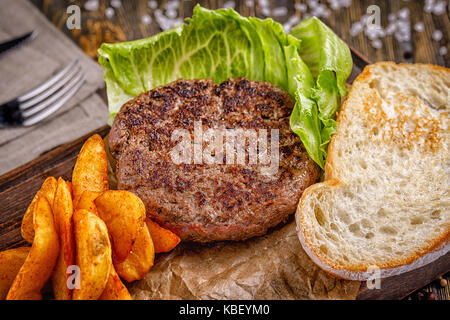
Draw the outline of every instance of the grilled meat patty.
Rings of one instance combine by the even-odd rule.
[[[223,240],[241,240],[266,233],[268,229],[286,220],[295,210],[302,192],[319,178],[319,169],[307,154],[298,136],[289,129],[289,118],[294,102],[290,95],[272,84],[239,78],[228,80],[218,85],[211,80],[179,80],[144,93],[123,105],[115,119],[109,137],[110,152],[117,161],[116,168],[118,188],[131,191],[138,195],[146,205],[147,215],[185,240],[204,242]],[[194,144],[194,128],[197,124],[204,133],[211,128],[254,130],[261,139],[263,129],[267,132],[267,152],[270,153],[272,129],[277,129],[279,133],[279,166],[274,174],[268,175],[262,172],[263,164],[250,161],[250,150],[245,155],[245,163],[236,161],[227,163],[228,153],[219,154],[224,164],[216,163],[209,164],[196,162],[195,147],[189,149],[187,144],[182,145],[192,161],[174,161],[173,150],[180,146],[181,136],[172,137],[176,129],[186,133]],[[206,150],[208,142],[200,140],[199,146]],[[263,150],[258,143],[256,150],[259,156]],[[253,139],[247,139],[245,144],[248,149]],[[224,151],[229,140],[223,137]]]

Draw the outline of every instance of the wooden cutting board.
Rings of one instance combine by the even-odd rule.
[[[0,251],[25,245],[26,243],[22,238],[20,232],[21,221],[27,207],[45,179],[50,176],[61,176],[67,180],[71,180],[71,176],[76,159],[80,149],[85,140],[94,133],[98,133],[103,137],[109,133],[109,126],[105,126],[69,143],[56,148],[44,154],[32,161],[0,177]],[[450,270],[450,253],[430,264],[405,274],[381,280],[380,289],[369,290],[365,282],[361,283],[358,299],[401,299],[416,290],[428,284]],[[349,79],[351,83],[369,61],[352,47],[354,69]]]

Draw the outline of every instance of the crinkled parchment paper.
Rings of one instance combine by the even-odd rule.
[[[135,299],[355,299],[361,282],[340,280],[330,276],[316,266],[309,258],[303,250],[296,233],[294,220],[278,230],[274,230],[270,234],[241,242],[223,242],[205,246],[193,243],[184,243],[170,253],[157,258],[155,264],[143,280],[130,284],[130,292]]]
[[[196,243],[182,243],[170,253],[164,254],[157,254],[154,265],[144,279],[130,284],[129,289],[134,299],[355,299],[361,282],[336,279],[323,271],[312,262],[302,248],[295,230],[295,221],[291,221],[282,227],[276,228],[266,235],[239,242],[222,242],[204,245]],[[112,189],[115,184],[114,173],[110,168],[110,182]]]

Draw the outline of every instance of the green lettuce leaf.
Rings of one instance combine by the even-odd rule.
[[[315,80],[315,84],[310,97],[317,103],[317,116],[320,121],[319,127],[320,135],[320,144],[317,150],[319,159],[313,158],[323,169],[327,153],[327,147],[332,135],[335,133],[337,128],[335,118],[340,105],[341,98],[347,94],[346,81],[351,72],[353,64],[350,51],[347,45],[330,29],[326,25],[316,18],[312,17],[303,21],[298,25],[293,28],[290,34],[301,40],[301,47],[299,52],[301,57],[311,72]],[[301,116],[302,112],[298,110],[294,110],[291,119],[291,129],[301,136],[298,127],[300,123],[309,121],[308,116]],[[301,105],[296,105],[296,108],[301,108]]]
[[[110,116],[107,123],[111,124],[115,116],[125,102],[143,92],[179,79],[211,78],[218,83],[234,77],[245,77],[251,80],[269,82],[285,90],[295,98],[296,104],[291,117],[291,128],[299,135],[312,159],[323,168],[324,158],[324,143],[334,131],[328,129],[332,124],[328,123],[337,108],[341,92],[340,83],[342,78],[345,91],[346,68],[337,69],[332,62],[323,65],[321,59],[317,61],[310,56],[316,49],[318,54],[330,54],[329,48],[325,51],[315,43],[308,44],[309,40],[302,30],[291,35],[284,32],[281,25],[270,19],[246,18],[231,9],[208,10],[198,5],[194,9],[193,17],[187,23],[149,38],[128,42],[112,44],[103,44],[99,50],[99,62],[104,67]],[[314,30],[322,37],[321,41],[333,36],[339,40],[325,25],[325,32],[315,25]],[[340,59],[332,58],[340,66]],[[342,41],[336,43],[340,46],[345,45]]]

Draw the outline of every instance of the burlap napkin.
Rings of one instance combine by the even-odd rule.
[[[44,81],[71,61],[78,59],[87,80],[80,90],[56,113],[42,122],[34,126],[25,128],[0,128],[0,174],[7,172],[35,158],[46,151],[75,139],[105,124],[108,114],[106,105],[95,92],[104,86],[102,68],[82,52],[77,45],[51,24],[32,4],[25,0],[2,0],[2,7],[0,11],[0,43],[33,30],[37,30],[39,34],[35,39],[18,48],[0,56],[0,104],[26,92]]]

